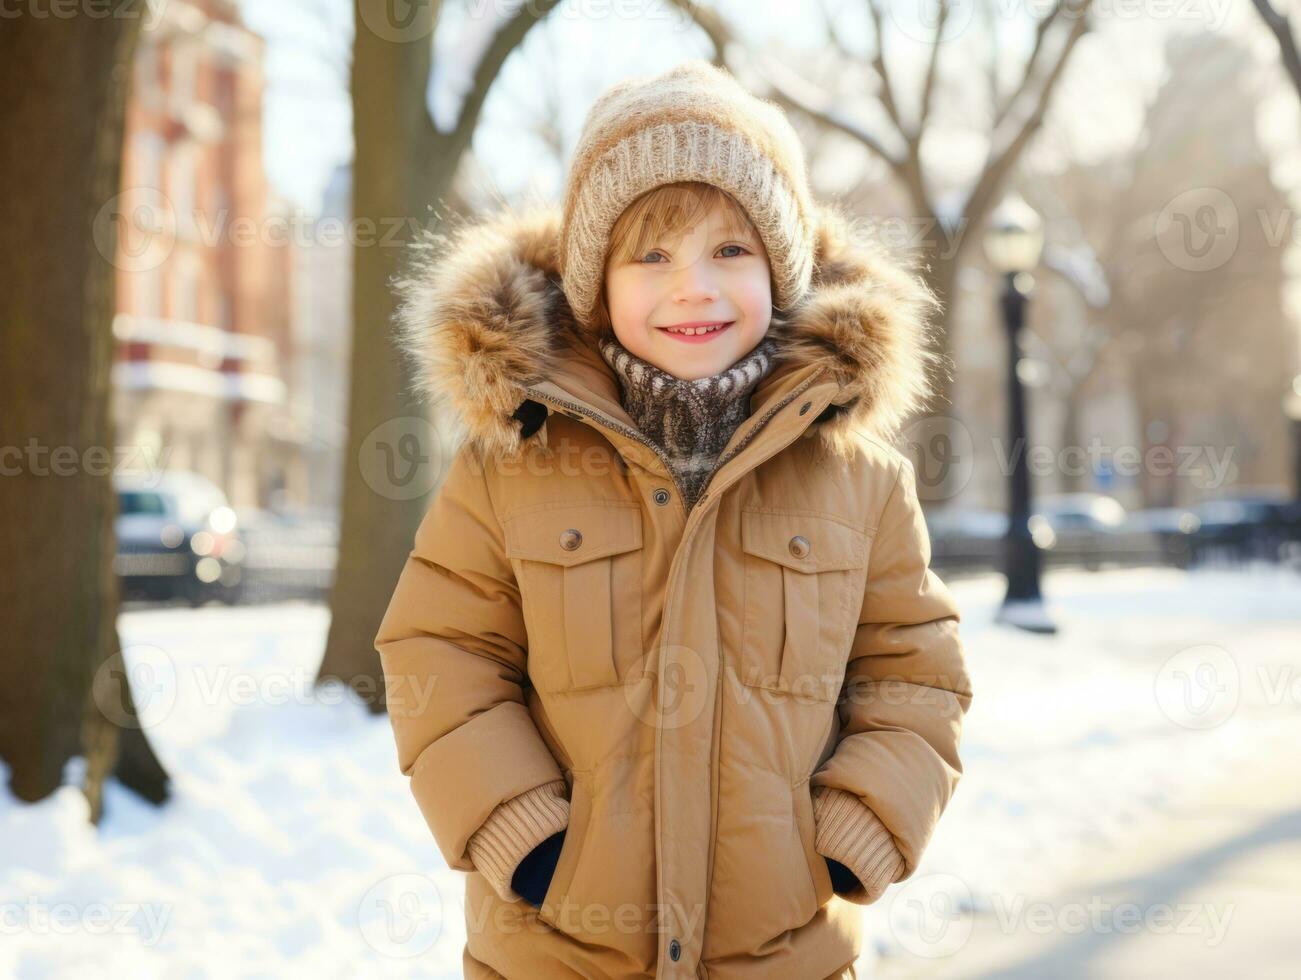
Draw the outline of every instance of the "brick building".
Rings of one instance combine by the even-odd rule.
[[[291,358],[291,281],[293,246],[282,219],[287,208],[270,192],[262,161],[263,40],[243,25],[232,0],[172,0],[161,9],[157,24],[140,37],[126,122],[121,192],[113,210],[118,232],[115,403],[119,444],[143,447],[161,456],[164,468],[200,472],[222,488],[235,506],[263,506],[280,499],[302,442],[290,411],[285,366]]]

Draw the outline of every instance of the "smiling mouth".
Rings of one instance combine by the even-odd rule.
[[[712,323],[702,324],[684,325],[660,328],[666,332],[686,336],[698,336],[720,331],[731,325],[735,321],[720,321]]]

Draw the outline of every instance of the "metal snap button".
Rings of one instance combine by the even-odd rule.
[[[658,505],[666,505],[670,499],[670,495],[669,491],[663,488],[657,488],[653,494],[653,498]]]
[[[789,541],[789,549],[792,555],[798,558],[802,558],[807,557],[811,550],[811,546],[808,540],[804,536],[796,535]]]
[[[670,942],[669,949],[670,958],[674,961],[680,960],[681,950],[680,940],[674,939]]]
[[[561,547],[569,551],[577,549],[580,545],[582,540],[582,536],[581,532],[574,528],[570,528],[561,533],[560,538]]]

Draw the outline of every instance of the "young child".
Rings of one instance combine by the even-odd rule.
[[[461,228],[400,283],[402,340],[419,367],[419,389],[449,404],[459,432],[447,475],[419,530],[376,639],[401,766],[444,859],[467,875],[465,976],[520,979],[585,977],[852,977],[861,945],[860,910],[913,873],[962,772],[957,745],[972,695],[960,644],[958,607],[933,571],[911,463],[890,441],[928,393],[927,331],[935,300],[912,272],[853,242],[839,213],[811,201],[801,146],[784,114],[705,61],[615,84],[590,109],[569,175],[563,209],[500,216]]]

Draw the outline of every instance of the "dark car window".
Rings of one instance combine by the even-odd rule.
[[[119,494],[119,512],[124,515],[137,515],[142,514],[165,515],[167,511],[163,497],[158,493],[135,491],[127,491]]]

